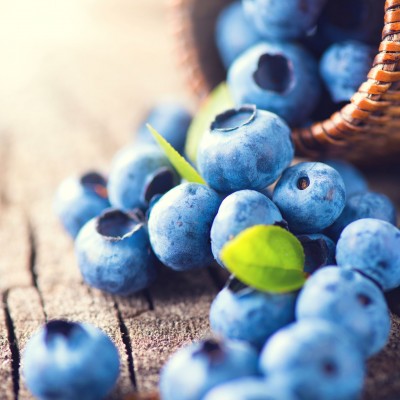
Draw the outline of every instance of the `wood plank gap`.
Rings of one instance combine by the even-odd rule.
[[[128,368],[130,379],[134,388],[137,389],[136,377],[135,374],[133,354],[132,344],[128,329],[125,323],[120,310],[117,302],[115,302],[114,305],[117,315],[122,340],[126,351],[128,363]]]
[[[38,294],[41,306],[46,322],[48,321],[48,319],[45,308],[44,298],[39,286],[38,279],[38,275],[36,267],[37,255],[38,248],[37,243],[35,231],[30,220],[27,218],[27,226],[29,245],[29,270],[31,274],[32,284],[36,290]]]
[[[5,320],[7,329],[9,345],[12,359],[11,362],[14,399],[18,400],[19,396],[19,391],[20,387],[19,383],[20,371],[20,364],[21,358],[16,337],[14,324],[11,315],[7,302],[8,298],[8,289],[3,295],[3,305],[6,321]]]

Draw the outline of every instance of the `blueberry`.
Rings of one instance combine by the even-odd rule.
[[[290,126],[299,126],[306,121],[316,107],[320,98],[321,86],[318,73],[318,66],[316,60],[300,44],[273,42],[269,43],[264,42],[254,46],[242,54],[232,65],[228,72],[228,85],[236,105],[249,104],[255,104],[258,108],[275,113],[285,120]]]
[[[118,352],[111,340],[100,330],[88,324],[82,324],[60,320],[56,320],[48,323],[33,336],[27,344],[23,356],[23,375],[27,386],[34,396],[43,400],[96,400],[103,399],[111,390],[115,384],[119,374],[119,359]]]
[[[114,294],[129,295],[149,286],[154,281],[156,273],[154,262],[154,256],[151,250],[147,229],[143,222],[135,215],[126,214],[122,211],[112,209],[106,211],[99,217],[91,220],[82,228],[76,240],[75,248],[79,266],[85,282],[94,287]]]
[[[362,83],[367,80],[367,76],[372,66],[373,61],[377,51],[374,47],[355,41],[347,41],[345,42],[337,43],[328,48],[323,55],[320,64],[320,74],[327,87],[334,102],[349,101]]]
[[[282,327],[294,321],[294,312],[297,292],[277,294],[261,292],[246,286],[236,280],[231,278],[228,284],[217,296],[211,304],[210,315],[210,322],[213,332],[229,339],[243,340],[248,342],[258,348],[262,347],[267,339],[270,336]]]
[[[158,147],[149,145],[137,146],[136,147],[131,145],[121,150],[117,155],[113,161],[109,178],[108,188],[110,200],[112,206],[126,211],[134,210],[136,208],[146,209],[153,196],[158,194],[162,194],[178,184],[179,180],[175,171],[166,156]]]
[[[264,378],[248,377],[234,380],[215,387],[205,396],[203,400],[301,400],[294,394],[289,392],[287,388],[282,386],[272,385],[269,381]]]
[[[273,200],[280,210],[290,229],[296,232],[303,233],[317,233],[329,226],[339,217],[345,205],[345,189],[343,181],[338,172],[334,169],[325,164],[316,162],[302,162],[285,170],[275,188],[273,195]]]
[[[377,46],[382,36],[382,31],[384,24],[384,1],[376,0],[329,0],[320,18],[318,26],[319,31],[318,36],[321,41],[333,43],[348,40],[356,40]]]
[[[71,177],[62,182],[57,191],[54,204],[55,212],[60,219],[64,227],[74,239],[84,224],[101,213],[102,211],[110,206],[108,199],[106,186],[107,184],[105,178],[96,172],[89,172],[79,178]]]
[[[306,273],[311,274],[322,267],[335,264],[336,244],[328,237],[320,233],[315,234],[304,234],[297,237],[301,243],[303,247],[305,255],[305,259],[304,270]]]
[[[390,330],[390,314],[383,293],[374,283],[357,272],[336,267],[327,267],[318,271],[309,278],[300,293],[296,307],[296,316],[298,320],[307,319],[322,319],[338,324],[354,336],[355,341],[364,354],[368,357],[380,351],[386,344]]]
[[[135,137],[135,144],[152,144],[158,146],[146,125],[148,123],[160,133],[178,152],[183,153],[187,134],[192,118],[192,117],[188,110],[180,104],[172,102],[163,102],[153,107],[146,116],[139,127]]]
[[[240,1],[236,1],[224,8],[218,17],[216,27],[215,38],[218,50],[225,67],[228,68],[238,56],[253,45],[260,41],[260,37],[247,17],[244,13],[241,2]]]
[[[169,360],[162,370],[160,377],[160,392],[162,400],[202,400],[204,395],[211,389],[220,384],[243,377],[255,375],[258,373],[258,356],[255,350],[250,346],[243,342],[237,341],[226,341],[208,340],[201,342],[192,344],[177,351]]]
[[[342,160],[334,159],[326,159],[322,161],[322,162],[330,166],[338,171],[342,178],[345,186],[347,198],[354,194],[368,191],[368,184],[365,178],[362,174],[356,167],[349,163]]]
[[[386,291],[400,286],[400,230],[388,222],[376,219],[367,218],[358,220],[348,225],[343,231],[337,244],[336,258],[339,266],[355,269],[372,279]]]
[[[243,5],[245,12],[250,18],[261,35],[267,38],[279,40],[300,38],[305,35],[307,31],[314,27],[321,12],[327,0],[287,0],[283,1],[269,0],[243,0]]]
[[[221,202],[220,196],[213,190],[204,185],[193,183],[184,183],[167,192],[154,206],[149,216],[149,232],[151,244],[156,255],[162,263],[171,268],[179,271],[197,268],[205,267],[212,263],[213,259],[210,240],[210,232],[212,223]]]
[[[397,220],[396,209],[394,205],[388,197],[382,194],[371,192],[365,192],[361,193],[358,193],[351,196],[347,199],[345,208],[337,220],[326,230],[326,234],[328,235],[337,241],[345,227],[356,220],[364,218],[371,218],[383,220],[395,225]]]
[[[301,320],[278,331],[266,344],[261,354],[260,363],[262,371],[270,378],[284,379],[288,388],[298,394],[301,399],[314,400],[346,400],[359,398],[363,386],[364,374],[364,360],[362,355],[355,345],[351,337],[337,325],[320,319]]]
[[[222,261],[220,258],[220,253],[224,245],[245,229],[257,225],[272,225],[276,223],[283,223],[281,214],[275,204],[264,195],[258,192],[250,190],[243,190],[234,193],[226,197],[223,201],[214,220],[211,230],[211,242],[213,255],[220,265],[223,266]]]
[[[214,189],[223,193],[229,193],[244,189],[261,190],[273,183],[293,159],[294,151],[290,136],[290,129],[280,118],[269,112],[258,110],[253,106],[244,106],[236,110],[230,110],[217,116],[211,126],[210,131],[205,134],[199,146],[197,162],[200,172],[209,185]]]

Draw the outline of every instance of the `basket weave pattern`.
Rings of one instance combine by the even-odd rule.
[[[400,0],[385,0],[385,17],[381,43],[367,80],[352,97],[351,102],[335,113],[329,119],[313,124],[310,128],[294,129],[293,137],[298,155],[316,158],[329,155],[366,163],[375,162],[400,162],[400,72],[397,67],[400,57]],[[214,29],[218,13],[233,0],[170,0],[172,21],[180,63],[186,72],[187,83],[200,100],[205,97],[211,89],[224,79],[225,74],[214,43]]]

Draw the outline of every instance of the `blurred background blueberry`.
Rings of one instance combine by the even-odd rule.
[[[338,240],[345,227],[356,220],[364,218],[372,218],[386,221],[396,226],[397,218],[397,211],[392,201],[385,195],[378,193],[366,191],[364,192],[356,193],[347,198],[345,207],[339,217],[331,226],[326,229],[326,234],[336,241]]]
[[[163,194],[179,183],[179,177],[164,152],[156,145],[145,144],[141,146],[130,145],[125,147],[116,154],[113,160],[109,176],[108,189],[110,200],[112,206],[127,211],[137,208],[145,210],[148,206],[153,196],[159,194]]]
[[[191,113],[182,105],[178,103],[165,101],[154,106],[147,114],[135,132],[134,139],[134,144],[145,144],[150,143],[158,146],[146,125],[148,123],[160,133],[176,150],[182,154],[184,149],[188,129],[192,119]]]
[[[245,14],[240,0],[238,0],[228,5],[219,15],[216,26],[215,39],[220,55],[226,69],[228,69],[235,59],[246,50],[261,40],[260,36],[254,28],[254,26],[250,18]]]
[[[377,51],[374,47],[355,41],[347,41],[334,44],[326,50],[322,57],[320,64],[320,74],[334,102],[339,103],[345,101],[349,101],[361,84],[367,80],[367,76],[372,66]]]
[[[263,41],[245,52],[233,63],[228,72],[228,84],[236,106],[244,104],[255,104],[257,108],[275,113],[285,120],[291,126],[300,125],[305,122],[315,109],[319,101],[321,92],[321,85],[318,72],[318,65],[315,57],[299,44],[286,42],[269,42]]]
[[[258,31],[263,37],[276,40],[293,39],[299,38],[305,35],[307,31],[314,27],[321,12],[327,0],[287,0],[283,1],[269,0],[243,0],[243,5],[245,12],[252,21]]]
[[[54,201],[54,209],[62,224],[68,233],[75,239],[83,225],[91,219],[99,215],[102,211],[110,206],[107,190],[107,182],[105,178],[96,172],[89,172],[79,177],[71,177],[64,180],[60,185],[57,190]]]

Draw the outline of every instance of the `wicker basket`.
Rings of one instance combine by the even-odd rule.
[[[351,102],[335,113],[328,119],[313,125],[309,128],[294,129],[293,137],[298,155],[312,157],[336,156],[365,164],[372,163],[400,163],[400,72],[397,65],[400,58],[400,0],[387,0],[385,4],[385,17],[381,43],[367,80],[352,97]],[[171,0],[173,24],[180,62],[184,68],[189,86],[199,99],[204,98],[211,89],[224,79],[225,73],[214,43],[214,28],[218,13],[233,0]]]

